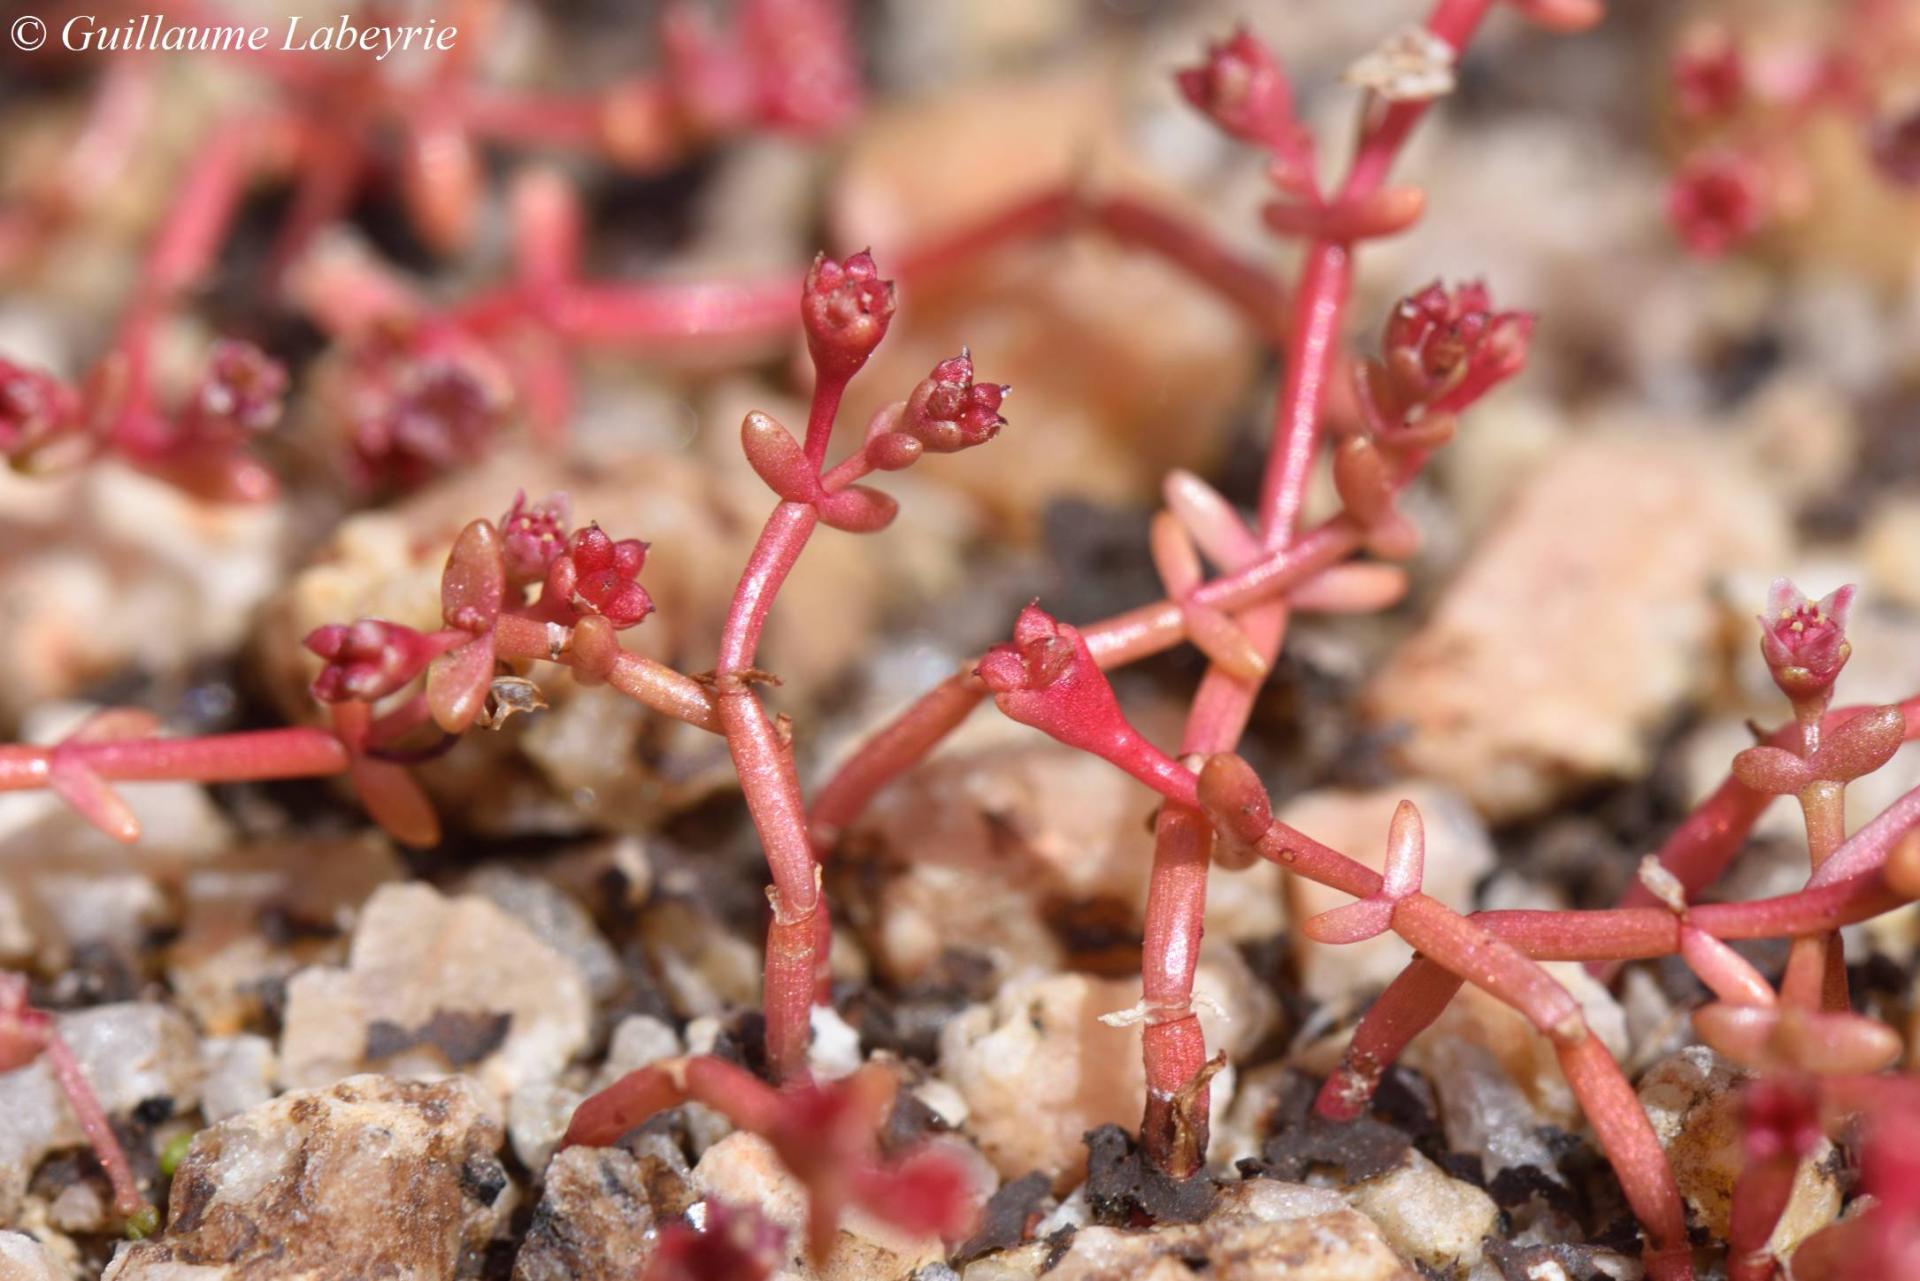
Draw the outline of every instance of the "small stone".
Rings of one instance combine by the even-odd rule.
[[[586,1045],[592,1006],[579,968],[493,904],[478,897],[445,898],[424,883],[383,886],[368,902],[355,931],[346,968],[308,968],[288,983],[288,1000],[281,1052],[283,1081],[291,1085],[318,1085],[350,1074],[378,1059],[394,1074],[439,1075],[451,1070],[464,1070],[501,1101],[526,1082],[551,1079]]]
[[[1067,1252],[1044,1274],[1049,1281],[1114,1281],[1119,1278],[1159,1276],[1150,1269],[1172,1263],[1179,1271],[1164,1274],[1184,1281],[1194,1275],[1183,1260],[1207,1259],[1206,1276],[1218,1281],[1416,1281],[1417,1274],[1400,1259],[1371,1220],[1351,1208],[1327,1208],[1270,1219],[1237,1207],[1227,1200],[1231,1189],[1223,1189],[1222,1206],[1205,1223],[1158,1228],[1145,1233],[1097,1226],[1075,1232]],[[1247,1187],[1270,1181],[1254,1180]]]
[[[1583,1123],[1579,1105],[1562,1072],[1551,1041],[1513,1009],[1470,983],[1463,987],[1434,1025],[1411,1045],[1404,1061],[1434,1080],[1443,1075],[1436,1062],[1426,1058],[1427,1047],[1454,1036],[1487,1050],[1499,1064],[1499,1071],[1520,1088],[1541,1122],[1571,1130]],[[1624,1015],[1611,993],[1576,962],[1545,962],[1542,967],[1576,999],[1589,1028],[1616,1060],[1624,1060],[1628,1050]],[[1502,1126],[1521,1124],[1516,1116],[1502,1118]]]
[[[880,795],[846,842],[846,865],[861,869],[848,887],[862,902],[863,937],[881,974],[902,984],[923,976],[956,950],[986,956],[1002,974],[1079,964],[1103,972],[1134,970],[1154,841],[1149,826],[1155,796],[1096,758],[1027,733],[999,734],[989,728],[986,744],[955,750],[917,768]],[[1233,943],[1271,936],[1285,925],[1278,867],[1264,861],[1244,870],[1211,869],[1206,924],[1209,937]]]
[[[811,1038],[808,1047],[808,1064],[816,1077],[825,1080],[837,1080],[850,1075],[859,1069],[865,1061],[858,1032],[831,1006],[815,1004],[810,1011]]]
[[[273,1098],[277,1061],[272,1042],[265,1037],[251,1034],[240,1034],[226,1037],[207,1037],[199,1046],[206,1071],[201,1093],[201,1112],[209,1124],[216,1124]]]
[[[1495,1230],[1500,1212],[1490,1195],[1470,1183],[1450,1177],[1417,1151],[1409,1151],[1401,1165],[1391,1172],[1354,1185],[1348,1190],[1354,1206],[1378,1224],[1390,1244],[1403,1256],[1448,1274],[1457,1274],[1479,1261],[1482,1239]]]
[[[584,978],[594,1001],[607,1001],[616,996],[626,981],[617,956],[595,926],[592,917],[580,903],[546,880],[500,867],[487,867],[468,877],[462,890],[490,900],[506,914],[528,928],[546,944],[574,963]]]
[[[347,839],[268,842],[229,851],[188,871],[181,882],[181,929],[166,951],[169,981],[177,1000],[202,1028],[215,1035],[227,1035],[267,1024],[266,996],[307,965],[339,963],[346,951],[346,938],[367,899],[380,885],[398,880],[405,871],[391,845],[379,835]]]
[[[1048,423],[1045,434],[1006,432],[989,447],[954,456],[929,479],[961,488],[1011,521],[1032,521],[1047,503],[1069,493],[1101,500],[1148,498],[1169,466],[1203,467],[1212,460],[1254,367],[1254,329],[1213,293],[1170,264],[1090,230],[1004,246],[928,283],[918,306],[903,309],[862,379],[852,388],[845,415],[858,423],[968,343],[982,376],[1016,386],[1019,420]],[[830,215],[837,242],[871,245],[884,272],[905,253],[1041,194],[1072,188],[1130,194],[1204,223],[1210,210],[1148,171],[1122,128],[1126,105],[1110,76],[1078,71],[975,82],[873,112],[837,171]],[[1181,431],[1164,430],[1170,414],[1178,415]]]
[[[1102,1014],[1129,1008],[1138,997],[1137,985],[1073,974],[1019,979],[1005,986],[990,1004],[970,1006],[942,1030],[939,1074],[959,1091],[969,1110],[967,1130],[1003,1177],[1015,1178],[1035,1169],[1049,1174],[1063,1188],[1085,1168],[1084,1134],[1102,1124],[1135,1125],[1142,1111],[1145,1091],[1138,1029],[1116,1029],[1099,1022]]]
[[[1902,493],[1883,498],[1870,511],[1860,538],[1860,547],[1870,580],[1869,593],[1912,609],[1920,609],[1920,557],[1914,556],[1914,549],[1920,546],[1920,495]]]
[[[281,575],[279,556],[288,511],[283,503],[207,504],[112,460],[99,460],[82,470],[41,531],[10,524],[8,554],[0,566],[0,614],[9,621],[0,638],[0,661],[10,677],[0,692],[0,717],[11,722],[33,707],[67,697],[116,672],[137,668],[158,678],[185,674],[195,659],[232,653],[248,633],[256,607],[273,591]],[[8,502],[7,515],[27,514],[25,507]]]
[[[719,1015],[759,1004],[763,957],[760,943],[740,936],[694,901],[656,897],[642,917],[641,932],[647,956],[659,978],[660,986],[675,1013],[690,1018]]]
[[[1789,372],[1774,376],[1743,406],[1742,441],[1749,447],[1761,472],[1776,489],[1795,503],[1832,494],[1845,484],[1859,456],[1859,425],[1846,395],[1829,380],[1805,373]]]
[[[38,1241],[22,1233],[10,1231],[0,1231],[0,1281],[68,1281],[66,1271]]]
[[[679,1035],[670,1024],[650,1015],[629,1015],[616,1026],[610,1039],[607,1057],[593,1079],[592,1090],[603,1089],[622,1076],[663,1059],[670,1058],[687,1052]]]
[[[166,1007],[148,1002],[106,1005],[59,1017],[57,1024],[109,1117],[123,1117],[147,1100],[168,1100],[175,1111],[189,1110],[199,1102],[202,1072],[194,1030],[183,1017]],[[86,1139],[44,1057],[0,1077],[0,1222],[15,1222],[33,1170],[50,1153],[85,1146]]]
[[[1707,1047],[1695,1045],[1659,1061],[1640,1078],[1638,1095],[1667,1157],[1691,1217],[1715,1237],[1727,1236],[1734,1187],[1745,1165],[1739,1107],[1739,1088],[1753,1076]],[[1803,1238],[1836,1219],[1842,1194],[1837,1180],[1839,1161],[1830,1142],[1824,1139],[1799,1164],[1791,1197],[1769,1242],[1769,1249],[1782,1258]]]
[[[652,1251],[658,1224],[680,1213],[693,1195],[684,1183],[684,1162],[675,1167],[659,1153],[638,1156],[622,1148],[573,1147],[561,1153],[547,1166],[543,1193],[513,1266],[512,1281],[629,1281],[643,1271]]]
[[[1648,769],[1650,733],[1679,701],[1704,687],[1716,638],[1712,585],[1735,568],[1777,561],[1786,540],[1779,503],[1712,440],[1669,431],[1656,437],[1611,429],[1570,441],[1524,483],[1514,502],[1447,588],[1425,625],[1396,652],[1368,689],[1371,719],[1411,731],[1398,751],[1410,769],[1457,787],[1489,818],[1512,818],[1541,811],[1568,791],[1598,779],[1638,777]]]
[[[513,1200],[507,1175],[495,1154],[503,1137],[483,1091],[465,1077],[427,1083],[361,1075],[320,1090],[291,1092],[198,1133],[174,1177],[165,1233],[122,1250],[102,1281],[172,1281],[189,1274],[204,1281],[272,1275],[315,1281],[354,1281],[376,1275],[403,1281],[450,1281],[478,1270],[478,1255],[503,1223]]]
[[[1480,1156],[1483,1177],[1489,1180],[1507,1168],[1530,1166],[1547,1172],[1557,1168],[1557,1158],[1541,1133],[1540,1121],[1528,1097],[1486,1045],[1462,1037],[1436,1036],[1425,1041],[1421,1057],[1439,1100],[1441,1119],[1450,1149]]]
[[[1325,790],[1303,794],[1284,805],[1275,816],[1378,871],[1384,867],[1388,827],[1400,800],[1411,800],[1419,808],[1425,829],[1426,852],[1422,891],[1460,912],[1472,911],[1475,885],[1495,864],[1494,848],[1484,826],[1458,792],[1436,784],[1416,781],[1370,791]],[[1296,929],[1291,935],[1304,991],[1318,1001],[1331,1003],[1384,986],[1406,967],[1413,950],[1391,931],[1358,943],[1335,946],[1318,945]],[[1354,900],[1350,896],[1295,875],[1285,880],[1288,914],[1295,923]]]

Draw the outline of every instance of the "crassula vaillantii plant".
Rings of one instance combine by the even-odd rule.
[[[1765,1248],[1804,1156],[1850,1118],[1864,1117],[1863,1182],[1877,1200],[1802,1245],[1795,1277],[1903,1276],[1919,1241],[1910,1082],[1879,1074],[1901,1051],[1894,1031],[1851,1010],[1840,929],[1920,897],[1920,788],[1849,833],[1844,794],[1920,731],[1920,696],[1890,707],[1836,707],[1853,589],[1810,600],[1782,579],[1760,613],[1760,651],[1792,715],[1732,760],[1728,777],[1647,860],[1629,898],[1614,910],[1458,912],[1426,894],[1423,815],[1402,802],[1376,868],[1275,819],[1266,787],[1236,750],[1297,611],[1379,609],[1399,599],[1421,533],[1400,500],[1482,400],[1523,368],[1536,321],[1477,282],[1412,288],[1363,344],[1348,341],[1357,262],[1367,242],[1416,228],[1426,195],[1391,179],[1401,151],[1496,6],[1570,32],[1600,17],[1590,0],[1437,0],[1395,74],[1368,79],[1351,156],[1329,182],[1280,58],[1247,27],[1175,75],[1180,95],[1226,136],[1267,159],[1266,228],[1301,245],[1300,271],[1289,285],[1177,218],[1119,199],[1051,192],[901,257],[901,279],[950,271],[987,247],[1085,225],[1178,266],[1250,320],[1283,357],[1265,469],[1250,512],[1185,471],[1167,476],[1146,547],[1163,599],[1077,626],[1032,603],[1012,623],[1010,640],[971,660],[858,745],[811,796],[803,794],[790,724],[762,696],[776,679],[760,644],[789,575],[817,534],[881,534],[899,505],[876,478],[992,442],[1007,425],[1008,392],[963,349],[904,387],[833,457],[844,399],[910,300],[866,251],[746,284],[640,285],[582,278],[578,201],[546,170],[516,187],[510,224],[516,274],[465,299],[430,304],[391,272],[319,255],[303,260],[295,288],[357,399],[344,454],[363,492],[410,485],[479,456],[513,402],[543,431],[565,428],[575,348],[725,342],[798,331],[812,372],[804,424],[748,412],[738,441],[772,504],[738,579],[709,672],[689,675],[622,644],[653,613],[642,530],[604,529],[562,495],[519,495],[504,514],[476,513],[447,550],[436,630],[343,618],[307,635],[325,724],[193,738],[160,738],[142,715],[108,711],[57,745],[0,747],[0,790],[47,788],[116,839],[139,835],[117,782],[347,776],[369,814],[402,843],[432,845],[440,823],[409,765],[475,730],[537,708],[546,664],[723,740],[768,867],[764,1077],[713,1055],[680,1056],[631,1073],[579,1106],[564,1142],[610,1145],[657,1113],[693,1100],[762,1137],[810,1194],[806,1249],[821,1258],[850,1205],[916,1233],[964,1236],[972,1206],[965,1174],[936,1149],[883,1154],[875,1137],[902,1083],[874,1064],[841,1081],[814,1081],[808,1047],[833,936],[821,867],[868,804],[983,704],[1111,764],[1157,794],[1142,958],[1143,1158],[1168,1179],[1206,1178],[1210,1083],[1217,1065],[1193,1006],[1210,866],[1265,860],[1353,899],[1298,925],[1314,944],[1337,948],[1392,932],[1416,955],[1364,1014],[1314,1107],[1331,1124],[1362,1117],[1398,1054],[1469,983],[1513,1009],[1550,1045],[1641,1226],[1647,1274],[1661,1281],[1694,1276],[1694,1251],[1673,1170],[1626,1076],[1545,962],[1678,958],[1713,995],[1693,1016],[1699,1038],[1759,1074],[1744,1096],[1746,1169],[1734,1198],[1728,1273],[1739,1281],[1777,1275]],[[0,363],[0,449],[23,468],[113,451],[187,489],[232,500],[270,491],[252,439],[274,425],[287,374],[250,346],[216,345],[202,385],[163,412],[146,365],[154,324],[204,265],[262,157],[314,157],[326,103],[349,87],[327,82],[285,88],[279,115],[217,133],[163,226],[128,321],[95,372],[78,383]],[[817,134],[858,105],[832,4],[749,0],[723,32],[681,5],[666,6],[661,77],[564,102],[469,93],[449,115],[381,81],[363,118],[464,155],[482,137],[567,142],[643,168],[748,127]],[[47,1058],[131,1217],[141,1197],[98,1103],[51,1023],[12,978],[0,991],[0,1067]],[[702,1224],[664,1232],[648,1277],[759,1277],[778,1264],[781,1234],[753,1213],[713,1202]],[[1777,796],[1803,811],[1811,873],[1800,891],[1754,902],[1698,903]],[[1133,725],[1106,672],[1186,642],[1206,659],[1177,741],[1160,745]],[[1715,249],[1751,230],[1737,158],[1706,162],[1676,190],[1674,216],[1696,248]],[[429,243],[452,246],[468,234],[471,177],[461,165],[408,171],[407,206]],[[1722,48],[1692,53],[1678,84],[1685,112],[1711,118],[1746,91],[1737,56]],[[342,193],[303,188],[286,231],[290,266]],[[1792,940],[1778,988],[1730,944],[1755,938]],[[1324,468],[1339,506],[1309,523],[1308,487]],[[286,130],[293,148],[261,148],[262,130]]]

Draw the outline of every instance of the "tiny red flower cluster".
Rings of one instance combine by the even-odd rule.
[[[963,350],[961,354],[937,364],[929,376],[915,387],[900,418],[898,430],[915,440],[928,452],[949,453],[983,444],[993,439],[1006,422],[999,412],[1010,388],[1000,384],[974,383],[974,367],[969,353]]]

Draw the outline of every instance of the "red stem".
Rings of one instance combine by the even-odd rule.
[[[84,1070],[58,1032],[50,1029],[42,1051],[78,1122],[107,1174],[113,1190],[115,1210],[124,1218],[134,1216],[146,1203],[139,1192],[126,1155]]]
[[[793,330],[797,276],[783,275],[730,282],[601,284],[573,283],[556,287],[541,297],[545,318],[556,334],[567,340],[588,345],[644,347],[672,341],[729,337],[748,339],[775,337]]]
[[[816,798],[812,819],[822,851],[863,812],[876,794],[924,758],[984,700],[985,690],[971,674],[979,658],[964,663],[961,672],[919,699],[865,742],[839,767]],[[1351,554],[1358,547],[1359,537],[1350,522],[1337,517],[1311,531],[1284,550],[1270,552],[1244,568],[1203,585],[1192,597],[1197,603],[1229,610],[1277,597]],[[1177,602],[1163,600],[1079,629],[1100,668],[1108,671],[1174,647],[1185,635],[1185,619]]]
[[[335,775],[347,771],[350,755],[334,734],[311,728],[288,728],[192,738],[155,738],[64,744],[52,747],[0,745],[0,792],[45,787],[55,754],[75,760],[102,779],[132,781],[181,780],[224,782]]]
[[[1351,1120],[1364,1113],[1386,1068],[1395,1062],[1415,1036],[1432,1024],[1460,989],[1465,980],[1426,957],[1417,957],[1381,992],[1356,1027],[1339,1067],[1328,1077],[1315,1101],[1316,1111],[1334,1120]]]

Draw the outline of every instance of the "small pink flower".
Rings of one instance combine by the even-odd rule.
[[[0,358],[0,457],[16,458],[77,426],[80,414],[80,399],[74,389],[45,371],[21,366]]]
[[[362,483],[372,487],[384,483],[409,488],[482,456],[506,420],[513,402],[512,383],[491,351],[463,335],[445,328],[383,333],[357,354],[349,374],[347,415],[351,423],[355,470]]]
[[[1434,412],[1457,412],[1524,367],[1535,317],[1527,312],[1494,310],[1490,294],[1483,282],[1470,282],[1450,291],[1437,281],[1398,302],[1385,325],[1383,343],[1387,366],[1398,391],[1407,403],[1423,405]]]
[[[1731,114],[1739,105],[1746,88],[1745,68],[1736,40],[1728,29],[1716,23],[1702,23],[1685,33],[1670,68],[1671,83],[1681,115],[1696,121],[1719,119]]]
[[[634,539],[615,541],[594,524],[573,533],[562,553],[554,559],[546,577],[545,596],[549,601],[564,602],[579,612],[601,615],[620,630],[638,624],[654,609],[649,594],[635,581],[644,564],[648,544]]]
[[[567,493],[557,492],[542,502],[528,506],[524,490],[517,492],[512,506],[499,522],[505,568],[509,583],[517,587],[543,581],[553,563],[566,546],[569,526],[570,505]]]
[[[801,311],[808,347],[816,367],[823,373],[848,378],[863,365],[884,336],[896,307],[893,282],[881,279],[871,254],[863,250],[838,263],[822,254],[817,256],[804,284]]]
[[[1667,195],[1667,217],[1686,249],[1701,257],[1715,257],[1751,238],[1765,223],[1771,211],[1765,170],[1753,159],[1732,151],[1713,151],[1691,157],[1673,177]]]
[[[1777,684],[1788,697],[1795,700],[1827,694],[1852,651],[1844,633],[1856,590],[1848,584],[1813,602],[1785,578],[1776,578],[1770,586],[1765,613],[1760,616],[1762,653]]]
[[[237,433],[255,434],[273,427],[280,419],[289,382],[285,367],[249,342],[224,339],[213,346],[193,407],[198,422],[204,426],[223,426]]]
[[[975,384],[973,362],[964,348],[961,354],[937,364],[928,377],[916,386],[907,402],[897,430],[919,441],[927,451],[947,453],[982,444],[992,439],[1006,422],[999,411],[1010,388],[1002,384]]]
[[[363,619],[351,624],[328,624],[315,629],[303,641],[307,649],[327,661],[311,685],[313,695],[322,702],[373,701],[397,691],[418,676],[442,648],[414,629],[377,619]]]

